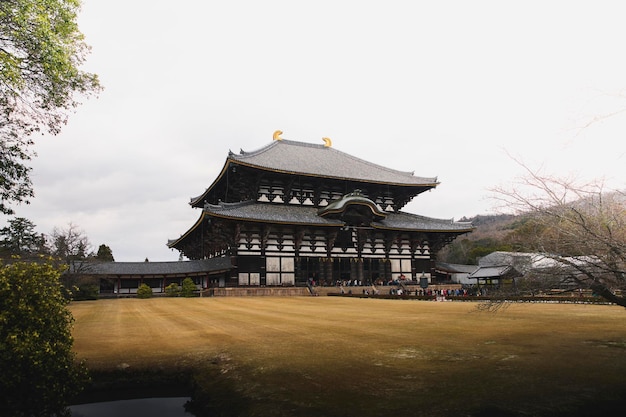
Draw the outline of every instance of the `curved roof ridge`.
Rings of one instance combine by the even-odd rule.
[[[440,222],[445,223],[453,223],[459,225],[468,225],[472,226],[472,221],[455,221],[454,218],[439,218],[431,217],[423,215],[416,214],[404,211],[398,211],[394,214],[400,215],[404,215],[427,220],[431,220]]]
[[[250,200],[231,202],[224,202],[220,200],[218,204],[214,204],[206,203],[204,205],[205,208],[224,209],[232,209],[256,203],[255,202],[255,200]]]
[[[252,151],[245,151],[241,149],[239,154],[238,154],[231,152],[229,153],[229,157],[235,157],[234,159],[239,159],[236,157],[244,156],[252,156],[261,153],[265,151],[269,148],[276,146],[276,144],[282,141],[275,140],[263,146]]]
[[[436,186],[438,177],[421,177],[415,176],[414,171],[403,171],[377,164],[325,145],[283,139],[274,141],[263,147],[249,152],[243,151],[239,154],[230,153],[228,159],[255,166],[279,171],[312,175],[324,175],[329,177],[344,178],[359,180],[376,181],[401,184],[415,184]],[[306,159],[298,158],[299,154],[293,151],[297,148],[307,148],[314,150],[315,154],[308,153]],[[319,152],[327,152],[324,159]],[[377,173],[372,175],[372,169]]]
[[[280,144],[287,144],[297,146],[317,148],[323,148],[326,146],[323,144],[318,144],[285,139],[281,139],[279,140],[275,140],[268,144],[257,149],[250,151],[245,151],[242,149],[239,154],[231,154],[234,156],[253,156],[257,154],[261,153],[271,148],[276,146],[280,146]]]
[[[386,217],[388,213],[383,210],[372,200],[361,194],[361,190],[357,189],[352,192],[347,194],[346,194],[341,198],[334,201],[318,210],[318,215],[322,217],[331,216],[345,213],[349,206],[354,205],[364,205],[369,208],[373,216],[377,219],[382,219]]]

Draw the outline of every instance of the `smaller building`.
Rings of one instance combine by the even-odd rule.
[[[589,262],[589,259],[579,258],[551,256],[547,254],[537,253],[495,251],[484,257],[480,258],[478,268],[467,276],[469,280],[478,285],[515,285],[515,280],[521,278],[533,278],[556,287],[570,287],[575,284],[567,277],[581,273],[571,266],[583,262]]]
[[[454,264],[442,262],[437,262],[435,268],[435,278],[434,283],[441,284],[447,284],[449,283],[465,285],[476,284],[476,281],[470,280],[468,276],[480,267],[474,265]]]
[[[468,280],[475,280],[473,283],[479,286],[490,285],[496,286],[507,285],[515,285],[515,279],[520,277],[523,275],[513,267],[509,265],[500,265],[496,266],[482,266],[475,270],[475,271],[468,275]]]
[[[233,267],[229,257],[227,257],[200,260],[171,262],[82,262],[72,264],[69,273],[96,278],[99,282],[101,295],[113,295],[136,294],[140,285],[145,284],[152,288],[154,293],[163,293],[168,285],[174,283],[180,285],[185,278],[191,278],[199,290],[212,287],[223,286]]]

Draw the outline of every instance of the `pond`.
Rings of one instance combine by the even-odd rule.
[[[186,412],[184,406],[190,399],[190,397],[168,397],[164,398],[147,398],[100,402],[76,405],[69,406],[73,417],[177,417],[191,417],[194,415]]]

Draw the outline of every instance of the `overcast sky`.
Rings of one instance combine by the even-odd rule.
[[[601,118],[626,108],[626,29],[621,1],[317,1],[84,0],[78,24],[92,50],[84,69],[99,74],[105,89],[99,97],[82,104],[59,136],[37,138],[33,175],[36,196],[31,205],[16,206],[16,216],[30,218],[42,233],[73,223],[83,230],[95,248],[104,243],[111,247],[116,261],[177,261],[179,253],[166,248],[167,241],[187,231],[201,214],[187,204],[211,184],[225,162],[229,149],[252,151],[271,143],[274,130],[282,130],[285,139],[322,144],[322,137],[331,137],[334,148],[375,163],[425,176],[437,176],[441,185],[407,205],[405,211],[440,218],[456,218],[493,212],[493,201],[488,198],[490,188],[510,182],[523,171],[508,155],[522,160],[531,167],[564,177],[574,173],[587,179],[605,177],[610,186],[624,188],[626,175],[625,115]],[[583,129],[594,117],[600,120]]]

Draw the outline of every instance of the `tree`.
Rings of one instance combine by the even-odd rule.
[[[82,260],[91,255],[91,250],[92,246],[84,232],[76,225],[70,222],[67,228],[61,228],[55,227],[52,232],[50,238],[50,253],[54,256],[67,262],[68,264],[73,261]]]
[[[137,297],[142,299],[151,298],[153,295],[153,291],[151,287],[144,283],[142,283],[138,288],[137,293]]]
[[[437,255],[441,260],[445,262],[461,264],[474,265],[478,265],[478,259],[495,251],[510,251],[513,247],[495,238],[484,237],[479,239],[471,239],[467,238],[456,241],[449,245]]]
[[[112,251],[110,247],[102,243],[99,247],[96,255],[96,259],[100,261],[107,262],[114,262],[114,259]]]
[[[55,227],[48,238],[49,252],[56,262],[62,264],[68,268],[62,276],[62,283],[67,291],[68,297],[80,300],[97,298],[99,289],[98,280],[94,277],[89,275],[90,269],[90,264],[87,259],[93,256],[89,240],[82,230],[75,224],[69,223],[67,228],[61,228]]]
[[[27,202],[33,195],[30,173],[31,168],[26,165],[34,155],[30,148],[33,143],[32,134],[43,131],[54,135],[59,133],[68,118],[70,111],[79,105],[78,96],[86,97],[101,91],[97,75],[79,70],[89,50],[76,21],[81,4],[80,0],[2,0],[0,4],[0,205],[0,213],[12,214],[11,202]]]
[[[196,286],[191,278],[188,277],[184,279],[182,283],[181,294],[184,297],[192,297],[197,289]]]
[[[551,263],[542,271],[535,272],[551,278],[550,285],[555,285],[555,277],[560,285],[590,290],[609,301],[626,308],[626,193],[618,191],[606,191],[602,183],[581,184],[573,179],[563,179],[533,171],[520,163],[526,171],[526,176],[510,188],[496,187],[494,196],[506,208],[524,216],[525,222],[511,237],[528,250],[540,253]],[[534,285],[526,284],[534,288],[544,280],[533,278]]]
[[[82,363],[77,364],[72,350],[73,340],[71,333],[73,318],[67,307],[68,301],[63,297],[60,281],[61,270],[47,262],[40,263],[19,261],[12,264],[0,266],[0,370],[0,415],[23,416],[44,416],[61,415],[71,399],[79,391],[86,379],[86,369]]]
[[[35,233],[35,224],[26,218],[17,217],[8,221],[8,225],[0,230],[0,247],[2,252],[12,255],[16,255],[23,256],[44,253],[45,239],[42,235]]]
[[[175,297],[179,296],[181,290],[179,286],[175,283],[172,283],[165,287],[165,292],[168,297]]]
[[[517,220],[516,216],[508,214],[492,214],[488,215],[479,215],[468,218],[463,216],[459,221],[464,222],[470,222],[475,228],[472,233],[462,238],[457,239],[442,249],[438,254],[438,260],[449,263],[458,264],[476,265],[479,258],[495,251],[510,251],[514,249],[506,239],[511,230],[515,228],[515,224]]]

